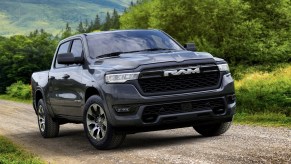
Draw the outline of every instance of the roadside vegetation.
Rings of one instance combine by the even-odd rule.
[[[243,113],[239,112],[238,114],[237,112],[234,118],[234,123],[237,124],[257,125],[260,126],[279,127],[284,127],[291,128],[291,118],[289,115],[289,117],[284,114],[276,113],[271,113],[267,112],[263,113],[264,112],[252,114],[247,113]]]
[[[236,87],[237,103],[237,114],[235,117],[235,121],[239,123],[244,123],[257,125],[278,126],[282,126],[291,127],[291,65],[288,66],[278,67],[271,72],[263,71],[255,71],[251,68],[250,73],[245,74],[240,80],[236,80],[235,87]]]
[[[87,22],[80,22],[76,30],[72,29],[68,23],[58,37],[46,32],[42,29],[34,31],[27,35],[17,35],[9,37],[0,37],[0,94],[0,98],[28,102],[31,96],[29,83],[32,72],[49,69],[54,52],[58,42],[63,38],[79,33],[115,29],[134,29],[139,28],[148,29],[152,28],[164,30],[181,43],[194,42],[199,51],[206,51],[229,62],[232,74],[236,81],[237,109],[236,122],[254,124],[278,126],[290,126],[291,122],[290,110],[291,88],[291,63],[291,23],[291,5],[289,0],[274,1],[270,0],[263,1],[249,0],[223,0],[219,1],[207,0],[203,1],[197,0],[138,0],[136,4],[132,4],[120,17],[116,10],[106,14],[105,20],[101,20],[97,13],[94,20]]]
[[[25,164],[43,164],[44,162],[42,161],[37,157],[32,154],[27,152],[18,146],[17,146],[7,139],[1,136],[0,137],[0,163],[3,164]]]
[[[235,85],[236,89],[236,93],[238,101],[237,104],[240,113],[246,113],[254,114],[259,113],[277,113],[282,114],[289,117],[291,116],[291,64],[290,66],[283,68],[278,69],[272,72],[256,72],[245,75],[241,80],[236,81]]]

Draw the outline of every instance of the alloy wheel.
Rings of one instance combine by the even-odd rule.
[[[37,114],[38,118],[38,122],[39,128],[41,131],[42,132],[46,131],[45,130],[45,116],[44,109],[42,105],[39,105],[38,110],[38,116]]]
[[[86,120],[87,126],[90,136],[94,139],[98,141],[102,140],[105,136],[107,131],[107,119],[103,108],[97,104],[92,104],[89,108],[86,115]]]

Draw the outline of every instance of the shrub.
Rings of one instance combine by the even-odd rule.
[[[10,86],[6,88],[6,92],[10,97],[22,99],[30,99],[31,97],[31,86],[27,84],[25,84],[21,81],[17,81],[19,82],[14,83]]]
[[[238,103],[238,112],[249,113],[253,114],[256,113],[279,113],[287,115],[285,116],[290,116],[291,110],[291,66],[289,66],[284,68],[280,68],[272,72],[268,73],[260,72],[256,72],[249,74],[245,75],[242,79],[236,82],[236,91]]]

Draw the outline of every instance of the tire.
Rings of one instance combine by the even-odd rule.
[[[38,124],[41,135],[45,138],[50,138],[57,137],[59,133],[59,124],[58,122],[53,120],[53,119],[48,112],[48,111],[44,102],[41,98],[38,103],[37,110],[37,112]]]
[[[84,130],[89,141],[96,149],[103,150],[116,148],[121,145],[124,140],[126,136],[126,134],[122,132],[117,132],[114,127],[112,127],[109,121],[103,106],[102,100],[100,97],[96,96],[91,96],[87,101],[84,108],[83,118]]]
[[[223,122],[221,123],[212,124],[197,126],[193,126],[194,129],[200,134],[206,137],[217,136],[222,134],[226,132],[230,127],[231,126],[231,122]]]

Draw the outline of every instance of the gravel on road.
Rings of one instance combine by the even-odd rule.
[[[140,133],[128,135],[125,141],[120,148],[114,150],[100,151],[92,147],[85,136],[82,124],[70,124],[62,125],[60,129],[60,134],[58,138],[46,139],[42,138],[38,130],[37,121],[32,105],[9,101],[0,100],[0,135],[6,136],[14,142],[20,145],[32,153],[36,154],[49,163],[106,163],[142,163],[204,163],[221,163],[225,164],[230,163],[291,163],[291,129],[240,125],[233,125],[229,131],[221,136],[205,138],[194,131],[193,128],[185,128],[152,132]]]

